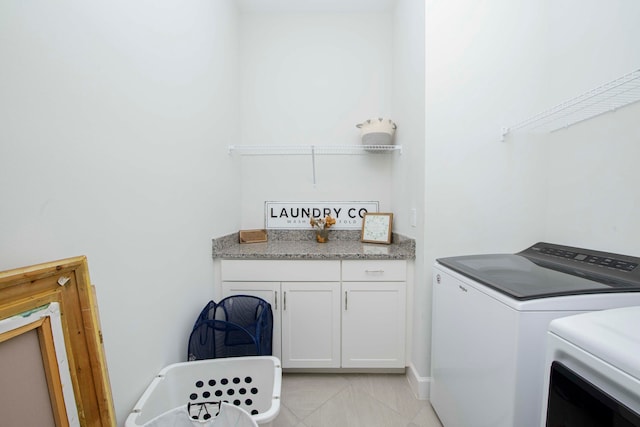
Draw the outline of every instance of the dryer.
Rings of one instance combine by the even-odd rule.
[[[546,404],[543,408],[541,426],[556,427],[640,427],[640,307],[628,307],[583,314],[554,320],[550,324],[547,339],[547,351],[543,400]]]

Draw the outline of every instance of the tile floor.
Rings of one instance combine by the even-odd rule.
[[[281,397],[281,409],[277,418],[270,424],[273,427],[442,427],[438,419],[428,401],[416,399],[404,374],[316,374],[284,373]]]

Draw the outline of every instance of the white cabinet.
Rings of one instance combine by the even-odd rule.
[[[221,266],[222,286],[222,296],[245,294],[261,297],[272,305],[274,324],[272,346],[274,355],[280,359],[284,368],[331,368],[340,366],[340,260],[324,261],[243,260],[242,260],[222,260]]]
[[[405,368],[406,304],[406,261],[388,260],[375,261],[365,260],[340,260],[317,261],[289,260],[221,260],[222,296],[245,294],[258,296],[271,303],[274,315],[274,328],[273,345],[274,355],[281,358],[283,368]]]
[[[342,316],[342,367],[351,368],[399,368],[405,366],[405,306],[406,297],[404,283],[382,282],[374,284],[366,283],[343,283],[344,305]]]
[[[284,368],[340,368],[340,282],[291,282],[282,284],[282,362]]]
[[[342,261],[342,288],[343,300],[342,323],[342,368],[401,368],[405,366],[406,306],[406,261]]]

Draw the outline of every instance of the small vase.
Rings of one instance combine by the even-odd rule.
[[[321,230],[316,230],[316,239],[318,243],[324,243],[328,241],[328,237],[329,231],[328,229],[319,229]]]

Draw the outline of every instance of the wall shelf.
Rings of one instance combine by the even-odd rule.
[[[502,140],[510,133],[524,130],[546,132],[553,132],[570,126],[611,111],[614,111],[627,105],[640,101],[640,69],[639,69],[625,75],[552,107],[514,125],[502,129]]]
[[[272,156],[295,155],[310,155],[312,166],[312,180],[314,187],[317,183],[316,174],[316,155],[355,155],[380,154],[397,152],[402,153],[402,146],[398,145],[361,145],[353,144],[351,145],[251,145],[229,145],[228,150],[230,155],[236,153],[242,156]]]
[[[388,153],[397,152],[402,153],[402,146],[398,145],[359,145],[353,144],[351,145],[230,145],[228,148],[230,155],[235,153],[245,156],[291,155],[359,155],[377,153]]]

